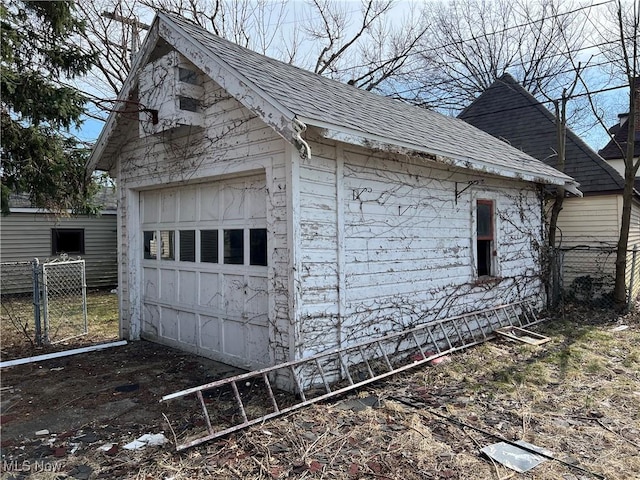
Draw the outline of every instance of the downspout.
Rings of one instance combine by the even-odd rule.
[[[302,138],[301,134],[305,132],[308,126],[302,122],[294,117],[293,119],[292,126],[295,133],[293,137],[294,141],[302,159],[311,159],[311,152],[310,147],[306,141]]]

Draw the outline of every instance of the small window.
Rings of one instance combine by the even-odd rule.
[[[186,68],[178,67],[179,77],[179,81],[182,82],[194,85],[198,85],[198,77],[197,72]]]
[[[85,254],[84,235],[84,229],[57,229],[55,228],[51,230],[51,235],[52,255],[56,255],[64,253],[71,254]]]
[[[241,265],[244,264],[244,229],[233,229],[231,230],[224,230],[224,264],[237,264]]]
[[[190,262],[195,262],[195,230],[180,230],[180,245],[179,249],[180,253],[179,261]]]
[[[190,97],[180,96],[179,99],[179,109],[184,111],[197,112],[198,110],[198,100]]]
[[[266,229],[250,229],[250,265],[267,266],[267,234]]]
[[[155,231],[143,231],[144,241],[144,259],[157,259],[157,235]]]
[[[494,248],[494,202],[490,200],[477,200],[477,230],[476,234],[477,248],[477,268],[478,276],[491,276],[495,275],[493,264]]]
[[[208,263],[218,263],[218,230],[202,230],[200,233],[201,244],[200,247],[200,261]]]
[[[162,260],[175,260],[174,245],[174,241],[175,231],[165,230],[160,232],[160,239],[161,245],[160,251]]]

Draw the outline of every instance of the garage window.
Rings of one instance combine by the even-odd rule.
[[[143,231],[144,241],[144,259],[157,259],[157,239],[155,231]]]
[[[244,265],[244,229],[232,229],[230,230],[224,230],[224,264],[233,264]]]
[[[267,266],[267,236],[266,229],[250,229],[250,265],[263,266]]]
[[[175,258],[174,248],[175,248],[174,242],[175,232],[170,230],[160,231],[161,249],[161,259],[166,260],[174,260]]]
[[[180,246],[179,248],[180,254],[179,260],[185,262],[195,262],[195,230],[180,230]]]
[[[202,230],[200,233],[200,261],[207,263],[218,263],[218,230]]]
[[[477,200],[477,230],[476,234],[477,248],[477,271],[479,277],[486,276],[495,276],[493,260],[494,252],[494,208],[494,202],[490,200]]]

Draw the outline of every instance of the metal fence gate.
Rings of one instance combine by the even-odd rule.
[[[86,293],[85,260],[70,260],[61,258],[42,264],[42,310],[44,322],[44,340],[49,343],[58,343],[88,333],[87,318]]]
[[[37,258],[30,262],[0,263],[0,289],[2,300],[2,316],[37,345],[59,343],[88,333],[85,264],[83,259],[69,259],[66,255],[59,258],[48,260],[41,264]]]

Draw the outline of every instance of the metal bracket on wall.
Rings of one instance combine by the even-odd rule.
[[[541,322],[529,302],[522,301],[436,321],[364,342],[290,362],[235,376],[170,394],[163,397],[160,402],[180,402],[178,408],[182,417],[179,422],[180,430],[174,432],[177,450],[182,450],[285,414],[308,405],[333,397],[426,363],[444,355],[476,345],[495,337],[494,331],[500,328],[515,326],[523,327]],[[294,393],[278,390],[274,386],[285,379],[293,387]]]
[[[455,201],[456,205],[457,205],[459,197],[467,190],[471,187],[475,185],[477,185],[484,182],[484,180],[474,180],[466,182],[466,186],[460,190],[458,190],[458,183],[464,183],[462,182],[455,182]]]

